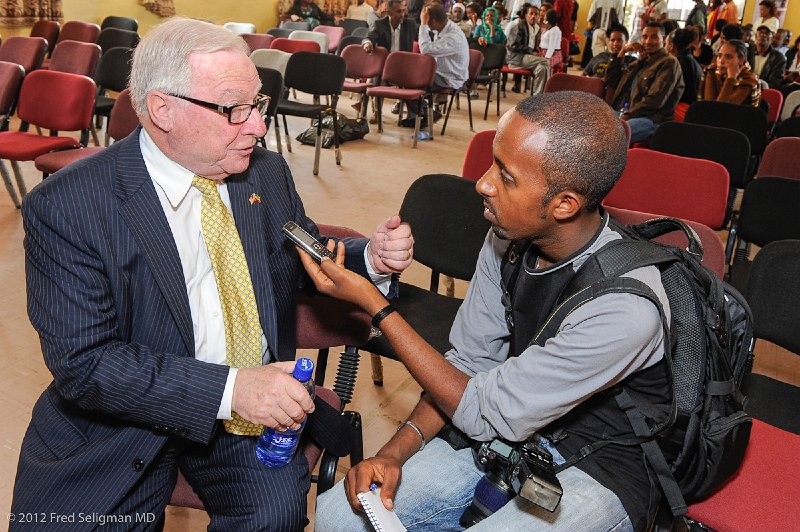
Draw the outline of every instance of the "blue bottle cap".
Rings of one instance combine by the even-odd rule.
[[[301,358],[296,361],[296,364],[292,374],[294,378],[301,382],[305,382],[311,379],[314,369],[314,362],[308,358]]]

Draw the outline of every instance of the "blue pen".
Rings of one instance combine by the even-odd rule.
[[[377,487],[377,484],[373,483],[371,483],[370,487],[370,491],[374,491]]]

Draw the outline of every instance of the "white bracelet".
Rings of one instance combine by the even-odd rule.
[[[409,420],[402,422],[398,427],[398,431],[402,429],[404,426],[408,426],[412,428],[418,435],[421,441],[421,444],[417,452],[422,451],[426,445],[426,441],[424,436],[420,428],[413,422]]]

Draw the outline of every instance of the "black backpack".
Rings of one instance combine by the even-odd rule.
[[[687,502],[694,502],[711,494],[739,469],[748,443],[752,420],[743,410],[743,397],[739,390],[743,377],[752,369],[753,321],[749,306],[738,292],[701,265],[702,245],[696,232],[680,219],[660,218],[633,226],[623,226],[611,219],[610,226],[624,237],[610,242],[591,256],[566,285],[541,329],[537,331],[530,343],[542,345],[543,341],[556,335],[564,318],[589,300],[611,292],[633,293],[652,301],[660,312],[670,356],[666,357],[673,384],[672,414],[667,422],[656,423],[645,414],[653,410],[645,400],[621,386],[614,397],[626,414],[638,439],[615,443],[640,445],[657,477],[673,515],[677,517],[687,513]],[[638,268],[652,265],[658,268],[670,304],[672,323],[668,324],[657,296],[642,282],[622,275]],[[528,242],[516,241],[509,246],[501,268],[503,285],[507,292],[515,285],[522,261],[509,261],[510,254],[523,254]],[[689,243],[687,251],[650,241],[676,229],[686,234]],[[562,465],[567,467],[608,442],[602,442]]]

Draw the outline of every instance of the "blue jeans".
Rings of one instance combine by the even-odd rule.
[[[636,118],[632,118],[627,121],[631,129],[631,143],[641,142],[649,139],[653,134],[658,125],[648,118],[640,117]]]
[[[410,532],[427,531],[463,530],[458,521],[465,508],[471,503],[475,486],[484,473],[475,463],[471,449],[455,451],[443,440],[437,438],[428,443],[423,451],[413,456],[404,466],[401,481],[394,500],[396,514]],[[631,523],[621,503],[615,494],[574,466],[558,474],[564,491],[560,505],[553,514],[521,498],[517,497],[470,530],[491,532],[512,531],[562,530],[567,531],[583,530],[624,532],[633,531]],[[341,482],[318,497],[315,515],[315,530],[319,532],[336,531],[373,531],[371,526],[363,513],[355,512],[348,503]],[[555,451],[554,458],[558,463],[564,460]]]

